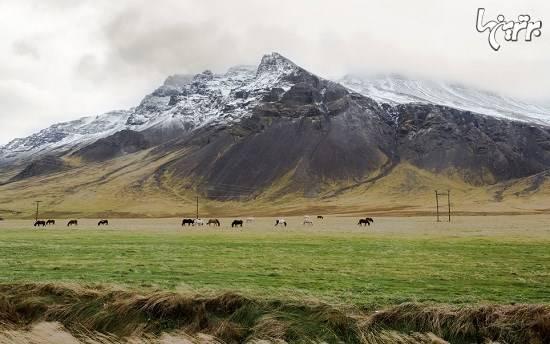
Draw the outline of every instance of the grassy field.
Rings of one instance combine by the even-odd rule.
[[[412,301],[461,304],[468,303],[550,303],[550,231],[545,224],[550,222],[549,216],[503,216],[499,217],[460,217],[452,224],[434,223],[432,218],[379,218],[374,227],[362,229],[355,225],[356,218],[330,217],[312,227],[303,227],[299,218],[289,218],[290,227],[274,229],[272,219],[260,219],[241,230],[230,230],[227,219],[222,219],[222,228],[181,229],[178,219],[148,220],[112,220],[110,228],[98,230],[94,220],[82,220],[79,229],[68,229],[62,225],[44,230],[32,230],[28,221],[3,221],[0,225],[0,282],[74,282],[90,284],[115,284],[143,290],[158,288],[182,291],[237,291],[245,295],[290,298],[310,298],[334,303],[373,307]]]

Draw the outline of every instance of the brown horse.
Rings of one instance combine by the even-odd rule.
[[[56,221],[55,223],[55,220],[51,219],[48,219],[46,222],[46,225],[55,225]]]
[[[207,223],[208,227],[209,226],[212,224],[219,227],[220,225],[220,221],[217,219],[209,219]]]
[[[358,225],[365,226],[370,226],[372,222],[373,224],[374,222],[375,221],[371,218],[368,217],[364,219],[360,219],[358,223]]]
[[[77,226],[78,226],[78,221],[76,220],[71,220],[67,223],[67,227],[74,226],[72,225]]]
[[[98,226],[107,225],[108,227],[109,223],[108,220],[104,219],[105,220],[101,220],[98,222]]]

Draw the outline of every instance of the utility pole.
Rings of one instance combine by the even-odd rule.
[[[436,210],[437,222],[442,222],[440,221],[439,206],[439,196],[447,196],[448,216],[448,222],[451,222],[451,208],[450,193],[450,189],[449,191],[448,189],[446,193],[441,193],[437,191],[439,190],[435,190],[436,204]]]
[[[38,221],[39,209],[39,204],[43,201],[35,201],[36,205],[35,221]]]
[[[438,196],[438,192],[436,189],[435,193],[436,201],[436,210],[437,222],[440,222],[439,213],[439,207]]]
[[[450,194],[450,190],[447,190],[448,206],[448,221],[451,222],[451,211]]]
[[[200,197],[196,196],[196,219],[200,218],[199,217],[199,198]]]

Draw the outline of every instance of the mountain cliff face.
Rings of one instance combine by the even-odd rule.
[[[447,106],[462,110],[504,119],[548,125],[550,124],[550,104],[539,104],[531,103],[505,96],[468,87],[458,84],[418,79],[416,80],[397,75],[364,76],[358,75],[348,75],[337,81],[345,86],[380,103],[386,103],[391,105],[417,103]]]
[[[338,84],[318,78],[302,70],[289,78],[294,85],[286,91],[270,94],[252,110],[251,115],[240,122],[217,131],[198,131],[190,142],[182,143],[191,152],[168,168],[181,178],[190,177],[209,187],[209,195],[226,197],[226,185],[236,185],[241,189],[261,191],[285,176],[290,180],[283,192],[294,192],[299,190],[314,195],[323,182],[359,179],[376,172],[391,161],[394,154],[394,133],[392,118],[376,103],[366,98],[350,92]]]
[[[151,144],[142,133],[129,130],[123,130],[107,137],[100,139],[95,142],[80,149],[72,154],[72,156],[80,157],[88,162],[93,161],[104,161],[128,154],[134,153],[149,148]]]
[[[550,167],[550,127],[536,125],[524,122],[508,121],[442,106],[418,104],[397,105],[392,111],[399,113],[398,126],[398,154],[401,159],[407,161],[420,168],[438,172],[451,168],[457,171],[465,181],[477,185],[484,185],[527,176],[541,172]]]
[[[476,187],[488,186],[541,173],[550,168],[550,127],[542,124],[547,120],[543,112],[526,114],[530,110],[525,105],[514,120],[491,114],[503,107],[503,100],[485,114],[467,110],[465,96],[455,103],[459,109],[447,106],[451,101],[444,91],[422,98],[403,88],[383,97],[378,93],[372,97],[352,91],[351,87],[362,93],[369,93],[348,78],[344,80],[344,85],[321,78],[305,70],[279,54],[273,53],[263,57],[258,67],[237,66],[220,75],[207,71],[194,76],[180,75],[169,77],[163,85],[142,100],[137,107],[53,126],[27,138],[15,140],[0,149],[0,162],[9,167],[21,164],[19,173],[13,183],[78,167],[74,161],[81,161],[88,171],[98,164],[123,158],[132,166],[132,156],[138,156],[133,170],[146,170],[140,163],[149,158],[154,169],[129,181],[124,192],[144,192],[144,185],[164,191],[169,180],[171,190],[179,195],[191,190],[214,200],[251,199],[269,191],[272,198],[295,194],[311,197],[331,197],[361,185],[369,185],[390,176],[398,166],[405,165],[435,174],[444,174]],[[473,97],[481,104],[490,108],[490,98]],[[46,155],[52,169],[42,169],[41,158]],[[484,110],[480,105],[472,109]]]

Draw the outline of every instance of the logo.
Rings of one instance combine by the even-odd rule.
[[[517,22],[513,20],[507,21],[504,15],[499,14],[495,20],[484,22],[485,8],[478,8],[476,24],[476,30],[481,33],[488,31],[488,41],[490,46],[494,51],[498,51],[501,46],[497,38],[497,33],[501,31],[504,32],[504,40],[507,41],[515,42],[519,39],[523,39],[528,42],[532,41],[533,37],[540,37],[541,35],[542,21],[531,21],[531,16],[526,14],[520,15],[519,14]]]

